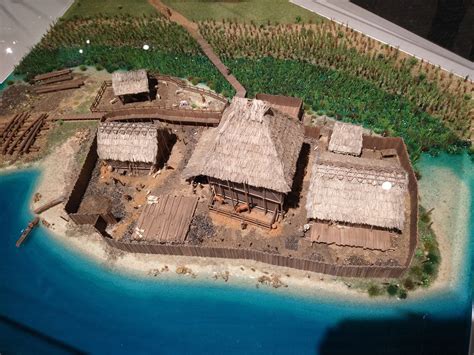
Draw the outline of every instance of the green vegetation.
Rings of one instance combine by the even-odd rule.
[[[63,17],[64,19],[83,18],[98,16],[101,14],[111,16],[124,14],[128,14],[133,16],[156,15],[157,11],[153,6],[149,4],[148,0],[99,0],[76,0]]]
[[[322,18],[316,14],[291,3],[287,0],[248,0],[244,1],[240,0],[223,1],[203,0],[164,0],[163,2],[171,8],[173,8],[189,19],[196,21],[200,21],[208,19],[220,20],[233,19],[238,21],[247,22],[252,21],[259,24],[267,23],[268,21],[282,23],[310,22],[308,21],[317,22],[322,21]]]
[[[370,297],[374,297],[378,296],[382,294],[382,290],[380,286],[377,284],[370,284],[368,287],[368,293]]]
[[[445,72],[427,63],[409,57],[395,49],[384,45],[346,27],[328,21],[315,25],[269,25],[242,24],[233,22],[220,23],[209,21],[199,24],[200,31],[220,56],[227,60],[244,58],[259,59],[271,57],[281,60],[293,60],[301,63],[301,67],[305,72],[307,64],[312,64],[323,68],[336,70],[340,75],[350,81],[356,78],[365,80],[386,93],[402,98],[415,108],[426,112],[444,122],[446,126],[460,137],[469,139],[471,122],[473,118],[472,84]],[[308,84],[306,78],[295,70],[289,80],[302,81],[300,92],[313,91],[315,87]],[[339,89],[341,100],[349,93]],[[418,124],[409,117],[407,118],[407,125]],[[351,86],[353,92],[361,89],[357,86]],[[255,81],[261,73],[255,72]],[[384,109],[379,112],[384,116]],[[363,93],[352,93],[358,95]]]
[[[408,298],[408,292],[412,291],[419,287],[426,287],[430,286],[437,276],[441,259],[437,241],[434,233],[431,228],[431,222],[430,213],[420,206],[418,226],[419,244],[409,270],[399,279],[394,279],[388,284],[383,282],[383,280],[359,280],[353,284],[358,288],[366,290],[370,297],[380,296],[385,294],[391,297],[396,297],[403,299]]]
[[[281,94],[300,97],[316,112],[337,118],[337,119],[361,124],[381,134],[403,137],[413,159],[416,160],[422,151],[430,151],[434,153],[440,150],[454,152],[464,146],[454,133],[442,125],[440,121],[420,109],[401,96],[390,94],[368,81],[341,72],[294,60],[281,60],[268,57],[261,59],[229,59],[224,61],[248,91],[248,96],[251,97],[260,92],[275,94]]]
[[[110,18],[103,17],[93,20],[81,20],[62,21],[50,30],[41,41],[21,62],[15,70],[17,74],[23,74],[28,79],[38,74],[67,67],[72,67],[84,65],[104,68],[110,72],[121,69],[137,69],[142,68],[161,73],[181,77],[193,76],[202,78],[207,84],[218,92],[233,93],[233,89],[212,64],[200,51],[198,46],[185,30],[179,26],[161,17],[150,17],[134,18],[127,16],[121,16]],[[147,51],[142,48],[144,44],[148,44],[151,48]]]

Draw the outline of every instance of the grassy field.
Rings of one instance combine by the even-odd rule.
[[[228,1],[178,0],[162,0],[165,4],[175,9],[191,20],[198,21],[209,19],[221,20],[224,19],[236,19],[240,21],[248,22],[253,21],[260,24],[269,22],[292,23],[299,21],[307,23],[311,20],[313,23],[322,21],[322,18],[316,14],[306,10],[289,2],[289,0],[256,0],[238,1],[240,0]]]
[[[63,17],[65,19],[70,19],[75,17],[79,17],[83,18],[96,16],[97,14],[113,15],[127,14],[135,16],[141,16],[145,14],[158,14],[158,12],[149,4],[147,0],[76,0]]]

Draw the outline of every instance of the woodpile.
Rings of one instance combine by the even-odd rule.
[[[70,89],[78,88],[84,85],[84,80],[80,79],[74,79],[71,69],[62,70],[39,75],[38,75],[33,79],[35,83],[35,89],[34,89],[37,94],[42,94],[52,92],[60,91]]]

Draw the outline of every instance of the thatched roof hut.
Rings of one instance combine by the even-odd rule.
[[[267,103],[259,100],[249,100],[242,98],[234,97],[233,101],[226,110],[218,127],[205,132],[199,142],[183,174],[187,178],[203,175],[226,181],[242,183],[256,187],[260,187],[287,194],[291,189],[297,162],[304,138],[304,129],[301,123],[292,119],[280,112],[271,109]]]
[[[97,147],[99,158],[103,160],[108,160],[125,162],[156,163],[158,154],[158,147],[157,126],[152,124],[140,123],[108,122],[104,122],[99,125],[97,137]]]
[[[146,70],[142,69],[141,70],[122,72],[114,72],[112,75],[112,86],[115,96],[130,95],[144,93],[149,93],[149,87],[148,78]]]
[[[363,138],[363,128],[360,126],[353,125],[345,123],[336,122],[332,133],[328,148],[328,150],[336,153],[347,154],[358,156],[361,154]]]
[[[316,158],[313,166],[311,179],[306,206],[308,218],[326,221],[333,221],[358,225],[374,226],[389,229],[403,230],[405,219],[405,199],[408,181],[407,174],[400,166],[394,166],[392,162],[347,156],[327,152],[323,152]]]

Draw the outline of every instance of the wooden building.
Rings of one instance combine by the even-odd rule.
[[[256,99],[264,101],[268,103],[272,107],[293,118],[301,121],[303,117],[303,101],[299,98],[287,96],[279,95],[274,95],[258,93],[256,96]]]
[[[120,99],[122,103],[129,101],[135,101],[144,98],[151,100],[150,93],[148,76],[146,70],[142,69],[141,70],[122,72],[117,71],[112,74],[112,86],[114,95]]]
[[[98,126],[97,143],[97,151],[100,159],[120,172],[125,171],[131,173],[137,174],[151,171],[157,168],[160,163],[165,161],[169,152],[168,145],[168,132],[155,124],[143,123],[107,122],[103,122]]]
[[[368,158],[363,155],[356,157],[348,154],[355,154],[363,147],[359,143],[349,142],[347,137],[353,136],[358,137],[359,128],[354,128],[355,132],[349,132],[351,124],[342,130],[333,132],[331,140],[335,139],[336,143],[329,141],[329,147],[336,147],[338,151],[343,151],[347,154],[338,154],[322,148],[316,155],[313,165],[306,205],[308,219],[316,222],[311,232],[311,239],[317,242],[370,249],[387,250],[391,248],[391,235],[399,234],[404,230],[407,211],[408,187],[408,174],[400,165],[397,159]],[[340,136],[342,131],[347,133],[346,139]]]
[[[336,122],[334,126],[328,148],[328,150],[335,153],[346,154],[357,156],[361,156],[363,141],[363,128],[360,126],[340,122]]]
[[[304,129],[301,123],[272,108],[265,102],[258,100],[250,100],[234,97],[233,101],[226,110],[218,127],[204,132],[183,174],[186,179],[198,176],[205,176],[208,180],[215,198],[222,200],[236,208],[241,205],[246,205],[250,210],[254,208],[277,215],[282,210],[285,197],[291,190],[298,160],[304,137]]]

